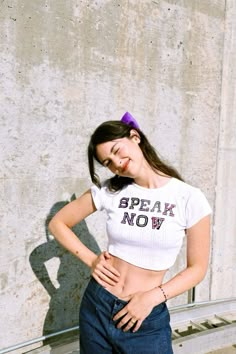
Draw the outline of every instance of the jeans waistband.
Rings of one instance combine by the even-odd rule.
[[[124,305],[128,303],[128,302],[121,299],[111,293],[104,288],[103,288],[92,276],[88,285],[88,290],[92,291],[93,295],[95,295],[97,296],[102,300],[111,305],[114,304],[114,300],[117,303],[124,304]]]

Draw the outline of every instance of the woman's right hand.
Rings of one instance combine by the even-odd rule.
[[[91,274],[96,281],[103,287],[106,288],[107,285],[112,286],[116,285],[119,280],[120,275],[119,273],[108,261],[111,257],[111,255],[106,251],[104,251],[98,256],[97,257],[93,263],[91,269]]]

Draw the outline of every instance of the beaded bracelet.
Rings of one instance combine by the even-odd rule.
[[[157,287],[160,288],[160,289],[162,292],[165,299],[164,303],[165,302],[167,302],[167,296],[164,290],[161,285]]]

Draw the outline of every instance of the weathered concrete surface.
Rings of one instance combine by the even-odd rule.
[[[219,138],[217,161],[217,169],[215,215],[214,231],[213,235],[212,262],[212,267],[211,294],[212,299],[225,298],[236,296],[236,236],[236,219],[235,206],[236,186],[235,182],[236,176],[236,69],[235,65],[236,61],[236,5],[235,1],[227,1],[227,6],[225,26],[224,56],[223,67],[221,108]]]
[[[88,270],[59,248],[46,232],[45,226],[49,213],[59,209],[74,193],[78,195],[90,186],[86,158],[86,147],[90,134],[97,124],[107,119],[118,119],[127,110],[135,115],[144,131],[163,156],[180,169],[187,181],[202,188],[214,208],[216,175],[219,194],[222,175],[220,171],[218,145],[219,127],[229,124],[220,112],[223,50],[224,46],[225,2],[216,0],[140,1],[131,0],[111,1],[31,1],[3,0],[0,4],[0,49],[1,53],[0,74],[1,145],[0,186],[2,201],[0,206],[1,228],[0,274],[1,287],[0,297],[1,315],[0,348],[39,336],[43,333],[72,325],[78,320],[78,309],[82,290],[89,275]],[[223,287],[217,290],[218,252],[215,248],[221,236],[215,232],[214,237],[212,265],[204,282],[197,287],[196,296],[199,301],[235,293],[235,288]],[[90,216],[77,231],[95,250],[104,249],[106,243],[103,213]],[[220,270],[225,279],[233,279],[232,258]],[[170,275],[184,266],[184,247]],[[187,302],[187,295],[182,295],[169,303],[175,305]],[[233,160],[228,149],[227,157],[230,161],[231,175],[236,175]],[[234,241],[230,239],[235,231],[235,224],[228,236],[228,248]],[[229,228],[233,211],[232,207],[227,215]],[[233,62],[233,47],[228,54],[228,61]],[[216,205],[220,214],[221,201],[219,196]],[[234,96],[226,103],[233,108]],[[229,37],[231,28],[232,16],[228,25]],[[233,2],[227,2],[230,13]]]

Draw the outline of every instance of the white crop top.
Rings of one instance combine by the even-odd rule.
[[[100,189],[94,185],[91,189],[92,196],[97,210],[105,210],[107,215],[108,252],[132,264],[146,269],[157,270],[162,270],[167,269],[173,265],[180,250],[186,229],[192,226],[205,216],[211,214],[211,209],[207,200],[202,192],[196,188],[175,178],[171,178],[169,182],[162,187],[154,189],[149,189],[133,183],[125,187],[120,191],[114,193],[109,191],[105,183]]]

